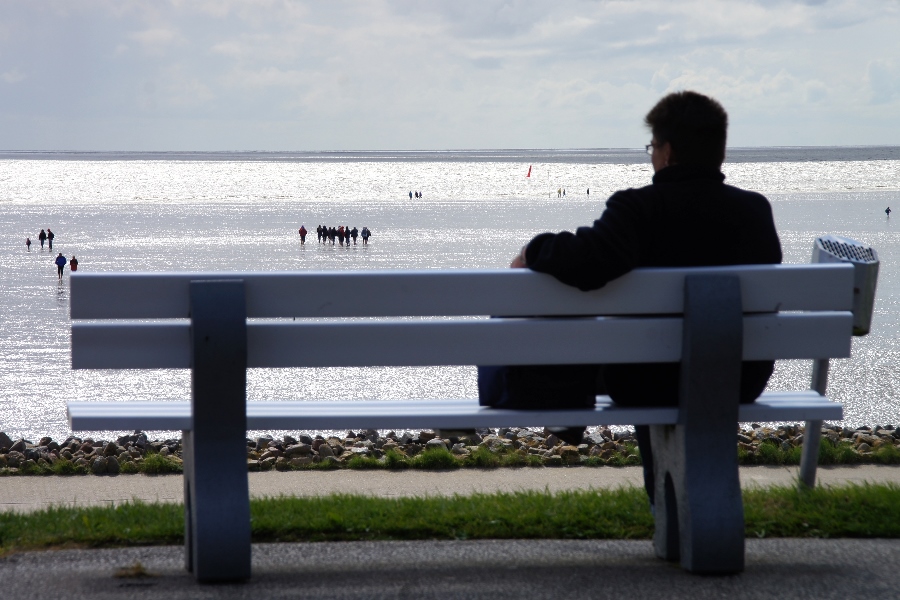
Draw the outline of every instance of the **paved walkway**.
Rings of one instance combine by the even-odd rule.
[[[531,468],[486,470],[464,469],[446,472],[368,470],[308,471],[249,473],[251,496],[307,496],[340,493],[370,494],[382,497],[466,494],[474,492],[506,492],[547,489],[553,491],[643,485],[640,467],[610,468]],[[183,481],[180,475],[147,476],[143,475],[117,475],[119,476],[7,477],[0,480],[0,511],[30,511],[53,505],[83,506],[116,504],[136,498],[149,502],[183,502]],[[818,482],[824,485],[867,482],[900,484],[900,466],[863,465],[851,467],[819,467]],[[756,467],[740,468],[742,486],[793,485],[797,478],[798,467]]]
[[[32,600],[63,598],[70,600],[182,600],[207,599],[275,600],[291,598],[336,600],[438,598],[442,600],[491,598],[520,600],[614,598],[685,600],[728,599],[798,599],[897,598],[898,590],[897,566],[900,562],[900,540],[765,540],[747,539],[746,571],[736,576],[694,576],[655,558],[650,541],[590,540],[517,540],[259,544],[253,546],[253,578],[241,584],[198,585],[182,568],[182,547],[161,547],[21,553],[0,560],[0,579],[3,599]],[[153,576],[138,578],[116,577],[117,572],[138,563]]]

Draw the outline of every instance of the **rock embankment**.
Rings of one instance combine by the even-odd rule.
[[[467,433],[431,431],[395,433],[369,430],[336,436],[286,435],[278,439],[266,434],[246,441],[248,470],[288,470],[312,468],[400,468],[409,467],[432,468],[516,466],[619,466],[640,463],[633,432],[599,428],[586,435],[581,444],[573,445],[561,441],[552,432],[515,428],[501,428]],[[59,443],[47,436],[35,442],[21,439],[15,441],[0,431],[0,475],[27,474],[98,474],[179,472],[181,468],[183,449],[181,439],[150,440],[141,431],[112,441],[70,437]],[[866,462],[900,463],[900,428],[888,425],[853,429],[839,426],[824,426],[821,462],[844,464]],[[802,426],[794,425],[771,427],[754,424],[738,431],[736,438],[739,460],[745,464],[797,464],[805,432]],[[440,455],[441,460],[422,460]]]

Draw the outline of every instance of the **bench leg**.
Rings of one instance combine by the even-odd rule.
[[[246,455],[246,319],[243,282],[239,281],[204,281],[191,283],[191,306],[193,357],[192,380],[192,409],[193,429],[184,435],[185,487],[186,566],[199,581],[208,582],[247,579],[251,573],[251,544],[249,494]]]
[[[657,555],[668,560],[680,560],[682,567],[692,572],[718,574],[740,572],[744,566],[744,523],[735,438],[735,426],[737,421],[741,370],[743,325],[739,282],[737,278],[718,276],[690,276],[685,278],[685,312],[679,398],[679,421],[677,425],[657,425],[650,428],[654,472],[656,523],[654,541]]]
[[[731,443],[731,448],[719,448],[713,441],[699,434],[701,443],[690,444],[689,437],[698,437],[698,431],[692,432],[681,426],[651,426],[651,438],[655,468],[655,501],[656,521],[654,541],[657,556],[670,561],[680,561],[682,567],[691,572],[714,574],[725,574],[743,571],[745,530],[742,499],[732,432],[721,438]]]
[[[811,488],[815,486],[816,474],[823,421],[819,420],[806,421],[805,427],[799,481],[800,486]],[[820,359],[813,362],[811,388],[824,396],[826,393],[827,383],[830,367],[829,359]]]
[[[805,422],[800,471],[800,485],[811,488],[815,486],[817,465],[821,439],[821,432],[823,424],[823,420],[814,420]]]

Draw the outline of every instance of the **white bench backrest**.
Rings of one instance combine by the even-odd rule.
[[[522,315],[606,315],[671,314],[683,312],[684,276],[689,273],[737,274],[741,279],[744,312],[848,310],[852,307],[853,269],[849,264],[822,264],[818,265],[752,265],[736,267],[637,269],[595,291],[581,292],[552,278],[526,269],[421,271],[197,273],[75,273],[72,278],[71,317],[77,319],[189,318],[189,282],[194,280],[239,279],[245,280],[248,318],[294,318],[407,316]]]
[[[735,274],[740,277],[744,313],[744,360],[849,357],[852,321],[853,266],[833,263],[828,265],[764,265],[707,268],[639,269],[594,292],[582,292],[547,276],[526,270],[237,273],[80,273],[72,275],[72,319],[188,319],[189,285],[193,280],[240,279],[245,282],[248,318],[300,318],[308,321],[249,322],[248,327],[248,367],[391,366],[581,363],[670,362],[680,360],[682,343],[681,328],[685,275],[695,273]],[[73,323],[73,368],[190,368],[191,359],[189,323],[116,322],[110,323]],[[543,315],[527,319],[469,319],[346,321],[333,317],[466,317],[491,315],[516,316]],[[582,315],[613,315],[609,318],[586,317]]]

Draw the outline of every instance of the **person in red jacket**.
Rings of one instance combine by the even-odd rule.
[[[299,233],[301,240],[301,245],[305,245],[305,238],[307,234],[307,231],[304,225],[301,225],[301,228],[299,229]]]

